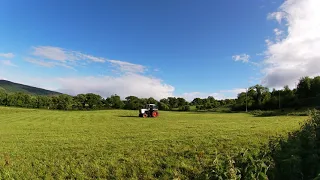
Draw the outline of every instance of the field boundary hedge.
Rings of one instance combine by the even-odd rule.
[[[312,110],[314,111],[310,111],[310,116],[300,129],[288,134],[288,137],[276,137],[270,140],[269,144],[259,150],[251,151],[253,150],[242,150],[234,156],[221,157],[217,156],[207,168],[207,171],[203,172],[202,177],[206,179],[277,179],[275,180],[289,179],[293,180],[297,179],[320,179],[320,115],[318,111]]]

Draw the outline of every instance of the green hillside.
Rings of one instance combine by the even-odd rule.
[[[4,80],[0,80],[0,90],[4,90],[9,93],[21,92],[34,95],[57,95],[61,94],[61,93],[53,91],[43,89],[26,85],[16,83]]]

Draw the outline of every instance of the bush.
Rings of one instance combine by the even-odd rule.
[[[186,106],[181,106],[179,107],[179,111],[190,111],[190,106],[188,105],[184,105]]]
[[[273,116],[282,115],[281,112],[271,111],[267,111],[256,110],[252,111],[249,113],[255,116],[264,117]]]
[[[263,148],[259,151],[252,151],[248,150],[242,151],[231,157],[216,158],[212,166],[208,167],[209,168],[202,177],[207,177],[210,179],[279,179],[320,179],[320,114],[316,111],[312,111],[308,114],[312,116],[301,126],[300,130],[290,133],[288,138],[280,137],[270,140],[268,147]],[[254,111],[253,114],[259,114],[263,111]]]
[[[270,150],[273,152],[272,155],[275,165],[270,173],[277,179],[313,179],[318,176],[319,178],[320,168],[320,116],[318,112],[312,110],[311,114],[311,118],[302,126],[300,130],[289,134],[289,139],[282,139],[275,141],[277,143],[271,143]]]

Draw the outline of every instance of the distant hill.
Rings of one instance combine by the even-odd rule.
[[[0,90],[4,90],[9,93],[21,92],[24,93],[35,95],[57,95],[61,94],[61,93],[53,91],[47,90],[40,88],[30,86],[16,83],[5,80],[0,80]]]

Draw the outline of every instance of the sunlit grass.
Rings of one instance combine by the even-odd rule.
[[[71,112],[22,109],[0,107],[0,178],[30,179],[43,178],[55,179],[60,178],[100,178],[115,179],[124,178],[143,179],[183,177],[187,174],[196,174],[201,172],[206,162],[210,161],[217,154],[231,154],[242,148],[257,148],[266,143],[271,136],[284,135],[288,132],[298,129],[299,125],[306,117],[285,116],[265,117],[255,117],[251,115],[242,113],[211,113],[179,112],[160,112],[160,118],[139,118],[137,111],[114,110],[102,111],[77,111]],[[199,163],[199,153],[203,160]]]

